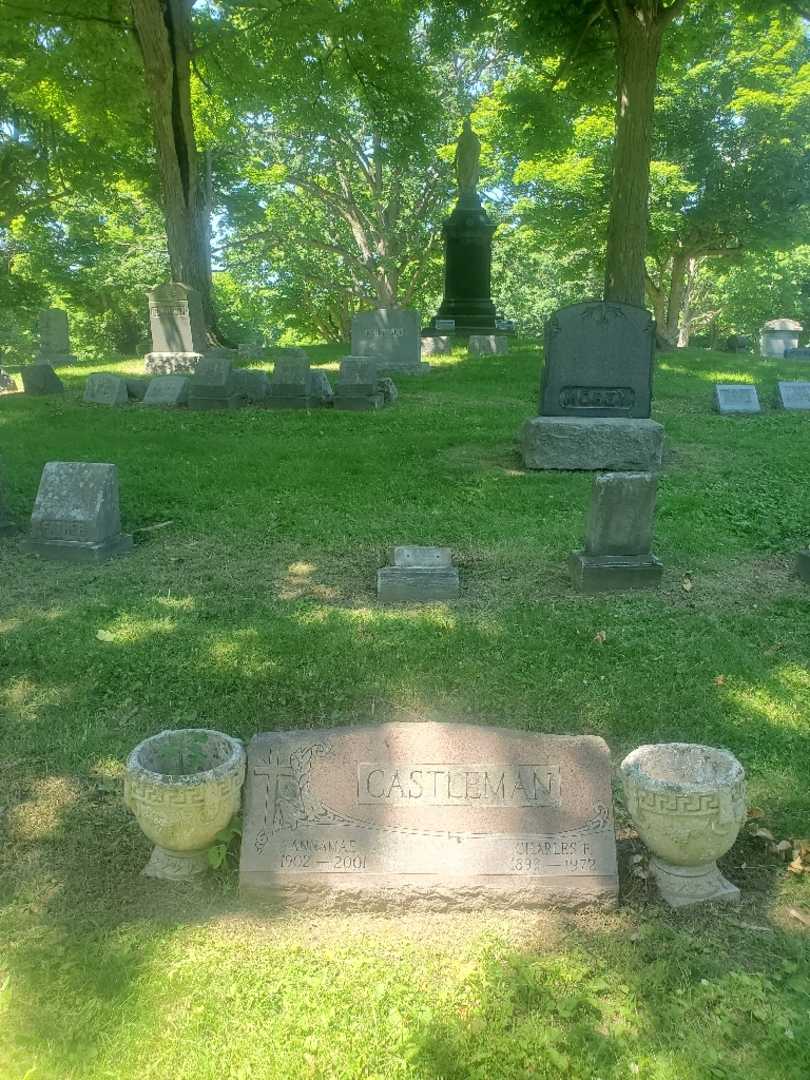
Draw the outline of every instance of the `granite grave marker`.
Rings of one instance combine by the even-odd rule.
[[[231,360],[224,357],[203,357],[199,361],[189,381],[188,394],[189,409],[198,411],[207,410],[234,409],[239,407],[240,399],[233,373]]]
[[[783,409],[794,411],[805,411],[810,410],[810,381],[778,381],[777,386],[779,403]]]
[[[265,404],[271,409],[306,409],[310,407],[310,369],[308,356],[302,350],[298,350],[298,355],[279,355],[275,361],[273,373],[270,383],[268,395]]]
[[[239,884],[243,892],[299,908],[309,905],[366,909],[381,907],[436,910],[598,905],[615,907],[618,889],[608,746],[599,737],[539,735],[510,729],[451,723],[388,723],[376,726],[278,732],[255,735],[249,746]]]
[[[56,308],[42,309],[38,315],[38,327],[40,342],[37,362],[53,365],[57,365],[76,362],[76,356],[72,354],[70,348],[68,320],[67,314],[64,310]]]
[[[757,414],[761,412],[760,404],[756,387],[749,384],[714,384],[714,407],[716,411],[724,415],[733,414]]]
[[[107,373],[94,373],[87,377],[83,398],[84,403],[96,404],[110,406],[119,406],[128,405],[129,397],[126,380],[122,377]]]
[[[366,357],[349,356],[341,360],[339,376],[335,386],[334,402],[335,408],[339,410],[362,411],[380,408],[385,404],[384,395],[380,388],[378,369],[376,360]]]
[[[264,404],[270,389],[270,379],[266,372],[262,370],[241,368],[235,368],[233,374],[239,395],[250,404]]]
[[[117,467],[113,464],[80,462],[49,462],[44,466],[31,520],[31,533],[26,549],[45,558],[87,562],[102,561],[114,555],[125,553],[132,549],[132,537],[121,532]]]
[[[506,355],[509,351],[509,345],[507,337],[499,335],[470,335],[468,345],[468,351],[471,356],[500,355]]]
[[[459,570],[452,565],[450,548],[423,546],[395,546],[392,553],[392,565],[378,569],[377,577],[377,595],[382,602],[425,602],[458,598],[459,593]]]
[[[371,312],[366,312],[355,315],[352,320],[351,342],[352,356],[371,357],[377,360],[378,368],[381,372],[390,371],[406,374],[423,374],[429,372],[429,366],[421,361],[421,340],[419,312],[409,309],[381,308]]]
[[[29,395],[38,396],[60,393],[64,393],[64,386],[51,365],[43,362],[38,362],[22,367],[20,372],[23,384],[24,392]]]
[[[145,371],[155,375],[193,372],[202,355],[207,351],[207,338],[201,300],[196,290],[178,282],[170,282],[155,287],[148,292],[152,349],[145,357]]]
[[[188,377],[181,375],[164,375],[154,377],[150,382],[142,403],[148,407],[164,407],[168,408],[188,405]]]

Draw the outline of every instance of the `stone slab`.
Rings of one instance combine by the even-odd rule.
[[[149,352],[145,358],[145,370],[147,374],[156,375],[181,374],[193,374],[203,354],[195,352]]]
[[[48,462],[44,467],[31,519],[31,533],[25,549],[43,557],[76,561],[99,561],[132,549],[132,537],[121,533],[117,468],[114,464],[81,462]]]
[[[511,729],[451,723],[390,723],[374,726],[257,734],[249,745],[239,884],[243,893],[299,909],[308,906],[342,909],[475,910],[494,908],[615,906],[618,890],[609,751],[600,737],[538,735]]]
[[[417,373],[422,371],[420,316],[415,309],[381,308],[374,311],[357,314],[352,318],[351,337],[352,356],[372,356],[377,358],[380,370],[404,371],[412,368]]]
[[[128,404],[129,398],[126,380],[122,377],[106,373],[94,373],[87,377],[83,398],[84,403],[95,404],[107,406],[123,406]]]
[[[587,521],[584,551],[588,556],[629,556],[648,555],[651,549],[656,499],[657,477],[650,472],[611,472],[597,475],[594,479]]]
[[[38,314],[38,327],[40,342],[38,357],[38,362],[56,365],[75,362],[77,357],[71,353],[67,312],[57,308],[42,309]]]
[[[377,595],[380,602],[427,602],[454,599],[458,598],[460,589],[459,574],[457,568],[451,566],[440,568],[411,568],[396,566],[391,566],[378,569],[377,574]]]
[[[471,335],[468,344],[468,353],[473,356],[494,355],[506,355],[509,351],[509,343],[507,337],[498,335]]]
[[[663,569],[661,562],[653,555],[641,556],[602,555],[592,556],[582,552],[573,552],[569,558],[569,568],[574,586],[580,592],[590,594],[611,591],[621,591],[635,589],[656,588],[660,585]]]
[[[757,414],[761,412],[760,404],[756,387],[749,384],[714,384],[714,409],[722,415],[737,414]]]
[[[655,322],[645,308],[624,304],[598,301],[577,304],[557,310],[548,321],[545,332],[545,361],[542,377],[539,413],[545,416],[573,416],[647,419],[650,415],[652,378],[655,344]]]
[[[526,467],[532,469],[644,471],[657,468],[662,460],[664,427],[653,420],[624,418],[620,419],[600,418],[539,416],[525,422],[520,437],[522,458]]]
[[[60,393],[64,393],[64,386],[50,364],[40,362],[22,367],[20,372],[25,393],[33,396],[37,396]]]
[[[783,409],[793,411],[805,411],[810,410],[810,381],[778,381],[777,387],[778,402]]]
[[[183,375],[163,375],[155,377],[151,380],[143,400],[144,405],[150,407],[179,407],[188,404],[188,377]]]

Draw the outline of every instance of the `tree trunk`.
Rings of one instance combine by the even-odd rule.
[[[191,10],[194,0],[131,0],[136,35],[143,59],[146,85],[151,107],[172,278],[199,291],[207,327],[211,330],[214,324],[210,255],[210,224],[200,173],[192,120],[190,86],[191,34]]]
[[[655,6],[633,8],[620,2],[616,7],[618,81],[617,86],[616,127],[610,209],[607,239],[605,279],[605,299],[644,306],[645,297],[645,259],[648,224],[649,169],[652,149],[652,131],[657,66],[664,26],[651,11]]]
[[[667,318],[664,333],[667,339],[673,342],[678,341],[681,318],[688,286],[688,269],[691,261],[688,253],[682,249],[677,249],[673,255],[670,287],[667,308]]]

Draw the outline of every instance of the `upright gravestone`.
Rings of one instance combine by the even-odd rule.
[[[40,396],[64,392],[64,385],[50,364],[39,362],[21,367],[21,375],[24,391],[27,395]]]
[[[109,373],[94,373],[89,376],[86,382],[83,400],[86,403],[110,406],[119,406],[128,405],[129,397],[126,379]]]
[[[203,357],[198,362],[189,382],[188,395],[189,409],[197,411],[239,408],[240,399],[230,359],[222,357]]]
[[[662,574],[662,564],[651,552],[655,510],[657,479],[652,473],[602,473],[594,478],[584,551],[571,553],[569,564],[575,587],[584,593],[658,587]]]
[[[539,735],[510,729],[451,723],[389,723],[376,726],[278,732],[256,735],[249,745],[240,877],[242,891],[299,908],[310,904],[365,909],[383,907],[436,910],[600,905],[615,907],[618,890],[609,751],[600,737]]]
[[[77,462],[49,462],[44,467],[31,520],[31,535],[26,547],[30,552],[47,558],[88,562],[104,560],[114,555],[125,553],[132,548],[132,537],[121,533],[117,468],[114,464]]]
[[[406,374],[426,374],[431,368],[421,361],[422,344],[419,313],[412,309],[382,308],[375,311],[361,313],[353,317],[351,339],[352,355],[375,358],[380,372],[391,371]]]
[[[302,355],[280,356],[276,359],[265,405],[272,409],[306,409],[310,407],[310,373],[309,360],[305,353]]]
[[[40,310],[38,317],[38,326],[40,342],[39,351],[36,362],[53,365],[58,365],[76,362],[76,356],[71,353],[70,349],[68,319],[67,314],[64,310],[56,308]]]
[[[546,324],[545,357],[540,396],[540,416],[526,422],[521,437],[524,462],[529,469],[648,469],[660,465],[663,442],[663,427],[650,419],[652,377],[655,343],[655,324],[648,310],[631,305],[600,301],[577,304],[557,311]]]
[[[188,377],[180,375],[155,376],[150,382],[143,400],[143,404],[148,407],[160,407],[169,408],[187,405],[188,401]]]
[[[392,565],[378,569],[377,578],[377,595],[382,602],[425,602],[458,598],[459,593],[459,570],[452,565],[450,548],[415,546],[395,546],[392,555]]]
[[[779,381],[777,384],[779,405],[786,410],[795,411],[810,411],[810,381]]]
[[[716,411],[724,415],[733,414],[757,414],[761,412],[760,404],[756,387],[749,384],[714,384],[714,406]]]
[[[170,282],[155,287],[148,292],[152,349],[145,357],[145,370],[152,375],[194,372],[198,362],[207,349],[207,340],[203,310],[199,295],[193,288],[177,282]]]
[[[363,411],[381,408],[385,403],[385,395],[381,389],[376,360],[364,357],[349,356],[342,359],[338,380],[335,386],[334,405],[337,410],[354,411]]]

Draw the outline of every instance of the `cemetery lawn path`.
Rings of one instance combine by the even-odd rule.
[[[791,875],[757,828],[778,839],[810,837],[810,591],[793,574],[794,552],[810,543],[810,416],[775,409],[776,378],[806,378],[801,365],[689,349],[658,360],[653,414],[668,430],[654,548],[666,568],[660,593],[583,598],[569,588],[565,559],[581,543],[590,476],[526,473],[516,452],[515,433],[535,410],[540,354],[530,344],[505,357],[443,357],[427,379],[401,379],[397,406],[368,414],[244,410],[228,414],[83,406],[80,389],[91,370],[139,371],[140,360],[62,368],[65,398],[0,397],[0,460],[7,503],[21,524],[30,513],[42,467],[49,460],[108,461],[119,466],[124,527],[137,541],[131,556],[94,568],[42,562],[24,553],[19,535],[0,539],[0,1075],[1,1080],[501,1080],[570,1077],[592,1080],[806,1080],[810,1075],[810,874]],[[201,884],[180,888],[140,878],[149,845],[120,800],[123,760],[137,741],[166,727],[201,724],[247,739],[258,731],[390,720],[454,720],[605,737],[616,762],[640,743],[683,739],[729,748],[743,761],[757,816],[721,865],[744,892],[741,907],[674,914],[659,906],[616,790],[623,903],[616,913],[375,917],[262,916],[239,902],[233,861]],[[381,607],[374,596],[375,572],[395,542],[450,545],[462,573],[462,598],[449,604]],[[720,417],[710,410],[714,382],[756,381],[765,410],[760,417]],[[334,368],[340,349],[312,348],[313,361]]]

